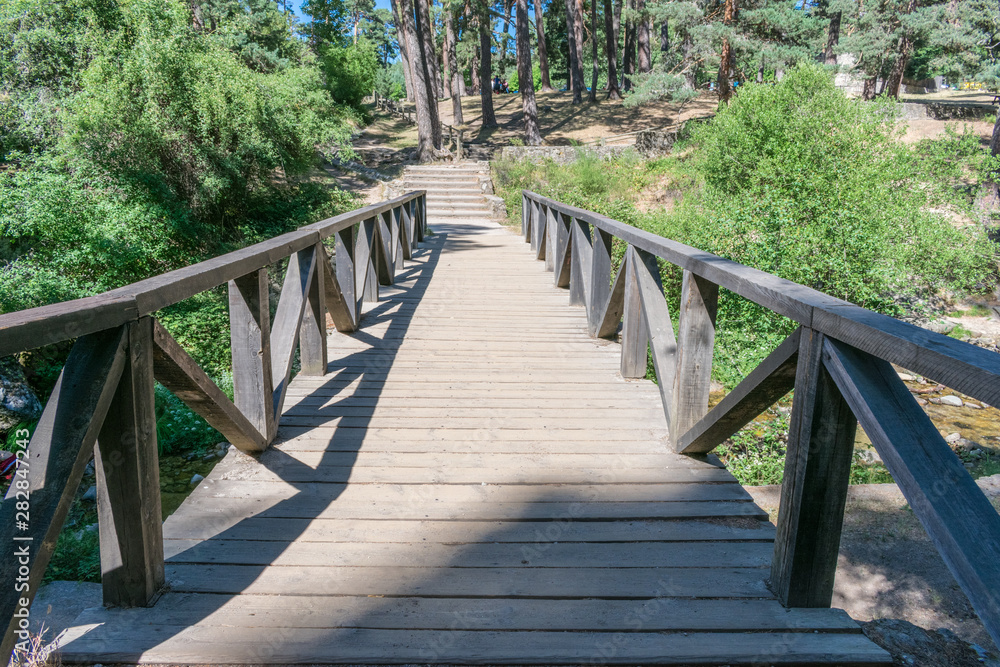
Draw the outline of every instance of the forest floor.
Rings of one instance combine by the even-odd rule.
[[[596,103],[573,104],[570,92],[538,93],[536,97],[541,135],[547,145],[595,144],[603,138],[609,144],[629,144],[634,142],[633,131],[670,128],[690,118],[713,116],[718,104],[716,94],[706,92],[680,109],[668,104],[656,104],[627,108],[619,101],[611,102],[603,99],[603,92]],[[360,133],[354,143],[360,163],[395,177],[404,163],[410,161],[417,142],[417,127],[394,115],[372,110],[374,121]],[[519,142],[523,131],[523,117],[520,94],[494,94],[493,99],[498,128],[483,128],[479,95],[462,97],[464,140],[473,150],[473,158],[485,159],[485,152],[477,154],[476,149],[493,149]],[[966,125],[985,141],[989,140],[993,126],[992,119],[969,121],[947,121],[923,119],[907,121],[903,141],[910,142],[941,136],[949,125],[961,133]],[[943,102],[955,104],[990,104],[993,94],[977,91],[953,91],[901,96],[903,102]],[[451,98],[439,101],[440,120],[447,125],[455,125]]]
[[[664,104],[627,108],[619,101],[584,102],[577,105],[572,104],[572,94],[567,92],[540,93],[536,94],[540,131],[545,143],[551,145],[563,145],[595,143],[603,138],[609,143],[634,143],[634,136],[616,137],[641,130],[669,128],[690,118],[710,116],[715,112],[718,103],[716,95],[706,93],[682,107],[679,114],[675,106]],[[417,127],[394,115],[374,112],[374,122],[363,131],[353,144],[362,163],[369,167],[382,170],[392,175],[395,166],[409,158],[417,142]],[[481,99],[478,95],[462,97],[464,141],[475,147],[495,148],[519,142],[523,131],[523,117],[520,94],[493,94],[494,109],[498,128],[482,128]],[[455,125],[451,98],[439,101],[440,121],[447,125]]]

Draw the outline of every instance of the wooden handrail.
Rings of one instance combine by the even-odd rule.
[[[651,354],[673,447],[682,454],[706,454],[794,388],[794,392],[770,586],[784,605],[794,607],[827,607],[831,602],[856,429],[859,421],[995,642],[1000,642],[1000,517],[892,368],[889,361],[992,405],[1000,405],[1000,355],[868,310],[776,276],[526,190],[522,194],[522,233],[537,257],[554,273],[555,285],[568,288],[570,303],[585,306],[591,336],[622,338],[621,375],[643,378]],[[721,286],[801,325],[710,412],[708,405],[718,294]],[[684,269],[676,335],[658,269],[661,259]],[[613,236],[627,243],[623,261],[612,282],[611,249]]]
[[[378,301],[380,284],[390,286],[426,230],[426,199],[423,190],[415,192],[302,227],[295,231],[237,251],[95,296],[0,316],[0,356],[70,339],[76,340],[0,508],[0,542],[7,551],[0,572],[11,585],[0,590],[0,615],[8,617],[0,652],[9,658],[15,641],[28,635],[20,624],[41,581],[88,460],[95,458],[104,604],[136,607],[151,603],[164,583],[164,571],[153,381],[158,380],[238,448],[249,453],[261,452],[274,439],[297,349],[303,375],[325,375],[327,367],[326,312],[340,332],[356,331],[365,301]],[[227,396],[153,317],[156,310],[228,283],[233,367],[234,401]],[[270,319],[268,266],[289,258],[273,324]],[[331,266],[323,240],[335,236],[335,268]],[[27,590],[14,585],[15,580],[28,582]]]
[[[93,296],[0,315],[0,357],[59,342],[127,323],[284,259],[294,253],[314,245],[338,232],[424,196],[421,190],[301,227],[297,230],[230,253]]]

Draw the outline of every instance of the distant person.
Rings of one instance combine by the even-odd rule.
[[[495,76],[493,80],[493,90],[496,94],[501,92],[501,81],[499,76]]]
[[[508,93],[510,92],[507,80],[505,79],[504,79],[501,84],[501,92],[504,93]]]

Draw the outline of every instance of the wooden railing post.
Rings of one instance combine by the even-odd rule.
[[[788,607],[829,607],[831,603],[857,421],[822,361],[824,335],[804,326],[800,339],[794,394],[770,582],[771,587],[782,604]]]
[[[626,249],[625,261],[627,262],[624,301],[621,359],[620,373],[623,377],[632,378],[645,377],[647,368],[648,338],[647,325],[641,303],[635,265],[638,260],[634,249],[630,246]]]
[[[356,327],[360,319],[361,309],[361,295],[356,282],[355,256],[356,238],[356,229],[353,225],[335,233],[335,274],[343,296],[344,301],[350,311],[350,316]]]
[[[146,316],[128,325],[128,344],[124,368],[111,404],[100,431],[95,456],[103,596],[105,604],[128,607],[149,605],[164,583],[164,563],[156,425],[154,401],[152,319]]]
[[[572,219],[570,227],[570,233],[572,237],[572,252],[570,274],[570,295],[569,304],[587,306],[590,287],[592,254],[592,243],[590,225],[580,220]]]
[[[301,370],[303,375],[314,376],[322,376],[326,374],[328,359],[328,349],[326,331],[326,315],[324,273],[317,264],[317,270],[314,270],[307,294],[307,302],[305,306],[299,337],[299,346]],[[315,246],[314,263],[325,260],[325,254],[321,243]]]
[[[526,195],[522,193],[521,208],[521,236],[527,239],[531,224],[531,219],[528,215],[533,212],[534,204]]]
[[[588,305],[588,329],[591,336],[598,336],[604,314],[609,304],[611,276],[611,268],[612,236],[607,232],[595,226],[593,228],[592,251],[590,271],[590,299]]]
[[[355,262],[355,279],[358,291],[363,299],[371,303],[378,303],[378,280],[374,264],[373,254],[376,230],[376,223],[375,218],[368,218],[361,223],[356,241],[354,258]]]
[[[267,268],[263,268],[229,282],[230,333],[231,339],[234,403],[251,424],[270,442],[276,432],[276,424],[273,411],[273,383],[271,362],[269,289]]]
[[[538,232],[542,243],[544,243],[544,264],[547,271],[553,271],[555,264],[555,237],[554,218],[549,208],[541,203],[537,204],[538,215],[535,223],[539,228]]]
[[[677,348],[677,369],[675,377],[671,415],[671,440],[676,448],[680,436],[707,414],[710,389],[718,295],[717,285],[684,269],[679,317]]]

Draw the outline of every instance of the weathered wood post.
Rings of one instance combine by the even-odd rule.
[[[374,263],[373,251],[376,240],[376,221],[374,217],[365,220],[361,223],[356,241],[355,253],[356,283],[364,300],[374,303],[378,302],[379,297],[378,290],[378,279]]]
[[[253,426],[269,441],[275,436],[277,427],[274,414],[272,397],[274,386],[271,369],[270,321],[268,272],[265,267],[228,283],[229,295],[230,327],[234,393],[234,404]]]
[[[361,309],[361,292],[356,282],[355,254],[356,240],[356,227],[352,225],[335,233],[335,274],[345,303],[349,311],[350,317],[355,325],[359,322]]]
[[[147,316],[127,325],[128,344],[123,371],[98,437],[98,445],[94,447],[103,595],[105,604],[125,607],[144,606],[150,604],[164,583],[164,563],[156,425],[154,401],[152,319]]]
[[[676,448],[680,436],[707,414],[709,398],[719,289],[717,285],[684,269],[678,328],[677,353],[677,367],[673,390],[673,404],[671,408],[671,441]]]
[[[803,327],[800,339],[793,403],[771,572],[770,585],[781,603],[788,607],[827,607],[831,604],[857,421],[822,361],[823,335],[817,331]]]
[[[326,314],[324,276],[324,270],[314,270],[307,293],[307,297],[300,330],[299,343],[301,371],[304,375],[315,376],[322,376],[326,374],[328,355],[326,328]],[[321,243],[314,245],[314,263],[324,260],[325,256]]]
[[[588,331],[591,336],[598,336],[602,318],[607,307],[610,295],[612,238],[611,234],[595,226],[593,230],[592,252],[590,274],[590,298],[588,306]]]
[[[645,377],[647,368],[648,338],[647,326],[640,299],[636,268],[637,257],[634,249],[630,245],[626,250],[624,262],[627,262],[626,271],[626,281],[624,291],[624,308],[622,330],[620,371],[623,377],[632,378]]]
[[[569,301],[570,305],[578,305],[587,306],[587,299],[590,286],[590,279],[592,255],[592,243],[590,225],[585,222],[572,218],[570,232],[572,239],[572,258],[570,272],[570,294]]]

